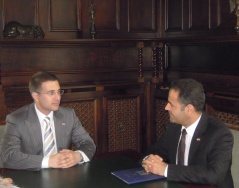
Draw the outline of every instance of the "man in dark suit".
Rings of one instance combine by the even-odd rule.
[[[29,90],[35,102],[20,109],[8,115],[6,119],[6,126],[1,145],[0,156],[1,154],[1,166],[5,168],[20,169],[60,168],[68,168],[78,164],[90,161],[93,157],[95,153],[96,147],[92,139],[83,127],[73,109],[65,107],[60,107],[61,96],[64,92],[60,87],[59,82],[56,76],[47,72],[39,72],[33,75],[29,83]],[[71,151],[72,144],[76,146],[76,151]]]
[[[182,79],[172,83],[169,91],[168,102],[165,108],[169,113],[170,119],[170,123],[167,128],[165,135],[161,138],[147,151],[146,156],[142,161],[142,165],[147,172],[151,172],[155,174],[166,176],[168,180],[183,182],[193,183],[214,185],[220,188],[234,188],[231,172],[231,165],[233,142],[233,137],[227,126],[216,118],[206,115],[203,111],[205,103],[205,96],[203,86],[198,82],[192,79]],[[181,133],[184,128],[186,131],[186,136],[184,145],[183,160],[181,164],[181,159],[178,158],[181,152],[179,150],[179,142],[181,138]]]

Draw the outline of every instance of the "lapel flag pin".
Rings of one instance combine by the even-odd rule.
[[[200,138],[195,139],[198,141],[200,141]]]

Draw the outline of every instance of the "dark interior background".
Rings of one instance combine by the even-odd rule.
[[[206,112],[221,118],[231,129],[239,130],[238,107],[239,93],[239,52],[239,36],[236,27],[239,19],[235,13],[235,9],[231,9],[229,0],[200,0],[194,1],[186,0],[69,0],[0,0],[0,30],[2,31],[10,21],[16,21],[25,26],[39,25],[45,33],[44,39],[35,38],[29,39],[4,38],[0,31],[0,121],[3,126],[7,114],[31,102],[31,97],[28,91],[28,80],[36,71],[49,71],[57,75],[65,92],[62,98],[62,105],[74,108],[85,128],[89,131],[97,146],[96,158],[111,153],[123,152],[132,156],[143,153],[157,138],[161,136],[167,127],[168,119],[167,112],[163,109],[167,101],[168,86],[171,80],[181,78],[190,77],[198,80],[203,83],[207,97]],[[92,39],[92,35],[89,2],[95,3],[95,39]]]

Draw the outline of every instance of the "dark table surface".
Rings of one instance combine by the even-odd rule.
[[[88,163],[78,165],[68,169],[42,169],[37,171],[23,170],[18,170],[0,169],[1,176],[5,177],[9,177],[13,179],[15,184],[21,188],[126,188],[124,187],[131,188],[209,188],[210,186],[195,185],[187,184],[182,184],[174,182],[167,181],[167,179],[161,180],[155,180],[147,182],[139,183],[131,185],[128,185],[111,174],[112,171],[128,169],[138,167],[139,165],[133,161],[125,157],[114,157],[109,159],[99,160],[94,160]]]

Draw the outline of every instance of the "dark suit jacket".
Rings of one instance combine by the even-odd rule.
[[[34,107],[34,103],[23,107],[7,116],[6,121],[6,126],[4,135],[2,140],[0,153],[1,157],[1,166],[5,168],[21,169],[36,168],[41,168],[41,164],[43,159],[43,144],[42,139],[41,126]],[[64,107],[60,107],[58,111],[55,111],[53,115],[55,128],[56,139],[58,150],[65,149],[71,149],[72,144],[76,145],[76,149],[84,152],[90,160],[92,158],[95,152],[96,148],[94,143],[92,139],[82,126],[82,125],[75,113],[73,109]]]
[[[233,188],[233,182],[231,172],[232,146],[233,148],[233,137],[231,131],[220,121],[214,117],[210,117],[203,113],[193,136],[190,147],[188,159],[188,166],[176,165],[176,157],[178,142],[180,137],[181,131],[181,125],[171,123],[168,127],[165,135],[161,138],[147,151],[146,155],[151,154],[157,154],[163,158],[165,162],[169,164],[168,169],[167,179],[180,182],[184,182],[206,184],[216,185],[220,188]]]

